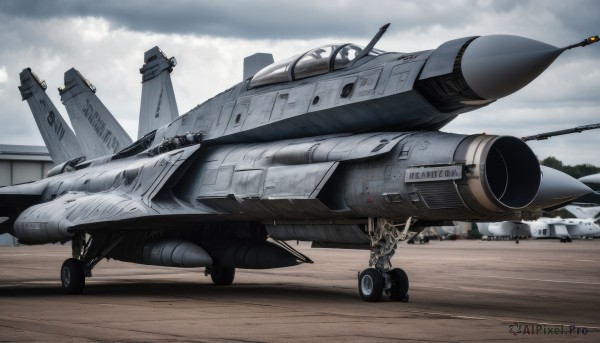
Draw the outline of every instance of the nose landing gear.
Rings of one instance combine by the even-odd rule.
[[[369,218],[368,226],[372,249],[369,264],[372,268],[366,269],[359,274],[358,279],[358,283],[359,293],[362,299],[369,302],[375,302],[380,300],[383,293],[388,294],[391,300],[396,301],[408,302],[409,298],[408,292],[409,286],[408,276],[405,271],[399,268],[392,268],[391,259],[395,252],[398,242],[408,239],[408,230],[410,227],[412,218],[410,218],[403,224],[393,224],[393,221],[385,218],[377,218],[376,225],[374,218]],[[403,226],[405,228],[401,231],[397,228]]]

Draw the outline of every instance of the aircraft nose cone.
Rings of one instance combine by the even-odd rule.
[[[538,41],[518,36],[502,35],[481,36],[471,42],[465,51],[461,63],[462,73],[467,83],[476,94],[485,99],[498,99],[508,95],[522,88],[533,80],[545,70],[564,50]]]
[[[578,180],[560,171],[544,166],[540,166],[542,174],[539,190],[536,196],[530,206],[541,208],[549,207],[561,204],[569,201],[593,191],[593,190]]]

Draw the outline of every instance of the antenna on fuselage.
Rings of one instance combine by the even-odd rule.
[[[390,23],[387,23],[379,29],[379,30],[364,49],[356,56],[353,63],[357,61],[361,58],[365,56],[373,49],[375,45],[383,35],[386,31],[387,29],[390,25]]]

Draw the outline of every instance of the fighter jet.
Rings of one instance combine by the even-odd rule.
[[[79,144],[88,160],[107,155],[111,155],[123,149],[131,144],[132,140],[114,117],[95,94],[96,88],[90,81],[84,78],[78,70],[71,68],[64,75],[65,86],[59,88],[61,100],[66,108],[77,137]]]
[[[61,268],[62,287],[66,293],[81,293],[94,266],[105,257],[136,263],[183,267],[204,267],[216,285],[232,284],[236,268],[253,269],[287,267],[312,260],[285,244],[285,240],[311,241],[338,248],[371,247],[369,267],[359,274],[359,295],[365,301],[378,301],[385,292],[393,300],[408,301],[408,276],[401,268],[392,268],[391,261],[398,243],[426,227],[448,220],[477,221],[521,220],[541,210],[589,192],[589,188],[565,175],[569,190],[541,181],[542,175],[536,156],[521,139],[508,136],[452,134],[436,131],[461,113],[480,108],[523,87],[543,71],[556,57],[569,48],[558,48],[526,38],[511,36],[469,37],[448,42],[433,50],[410,53],[387,53],[373,48],[388,26],[386,24],[364,49],[354,44],[329,44],[268,66],[117,153],[78,164],[68,170],[55,170],[54,176],[33,183],[0,188],[0,215],[10,218],[0,225],[26,245],[71,241],[73,258],[67,259]],[[582,46],[598,39],[593,37],[577,44]]]
[[[140,70],[142,77],[142,92],[138,131],[138,139],[155,130],[160,127],[168,124],[179,116],[175,97],[170,75],[177,63],[175,57],[168,58],[161,49],[156,46],[144,53],[144,64]]]
[[[78,142],[74,132],[70,128],[45,92],[47,88],[46,82],[40,79],[30,68],[25,68],[20,74],[21,85],[19,87],[22,99],[27,101],[46,146],[52,159],[55,164],[60,164],[64,162],[85,156]]]

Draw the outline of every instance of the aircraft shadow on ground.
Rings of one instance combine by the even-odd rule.
[[[196,301],[231,303],[264,303],[290,304],[298,302],[327,304],[341,306],[373,306],[373,303],[362,302],[353,289],[305,287],[292,284],[276,284],[240,283],[229,286],[217,286],[207,283],[151,281],[121,281],[115,282],[90,283],[85,287],[83,295],[64,295],[59,283],[53,284],[16,285],[0,286],[0,302],[4,299],[67,299],[77,302],[120,302],[126,299],[154,303],[172,303]],[[507,296],[472,299],[468,300],[463,296],[454,297],[439,293],[428,294],[428,292],[415,290],[408,304],[393,302],[384,294],[380,303],[388,303],[395,310],[408,310],[414,315],[435,319],[453,318],[452,314],[484,316],[504,316],[512,319],[517,312],[521,318],[544,318],[548,313],[548,308],[543,303],[533,302],[518,297],[514,299]],[[574,306],[562,304],[570,308]]]
[[[236,284],[229,286],[216,286],[212,284],[150,281],[146,282],[136,281],[132,282],[104,283],[91,283],[86,286],[82,296],[140,297],[160,297],[162,301],[169,297],[173,297],[173,302],[185,298],[216,298],[226,300],[246,299],[250,298],[257,299],[271,299],[275,298],[284,299],[295,299],[302,298],[315,300],[319,299],[356,300],[357,295],[342,289],[297,287],[293,285],[269,284]],[[59,283],[55,285],[15,285],[0,287],[0,298],[11,297],[20,297],[24,298],[33,297],[60,296],[64,295]]]

